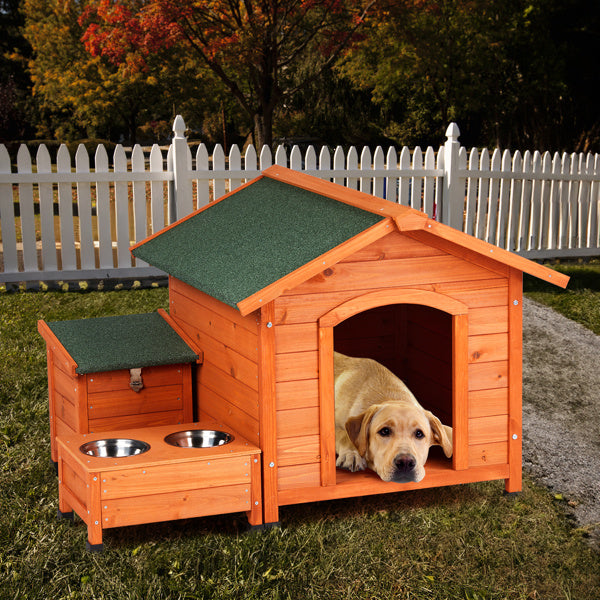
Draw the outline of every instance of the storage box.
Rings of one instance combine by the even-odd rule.
[[[193,421],[192,376],[192,363],[201,361],[199,356],[168,322],[168,315],[161,313],[142,314],[53,322],[38,321],[38,330],[46,341],[49,390],[49,403],[52,461],[57,462],[56,436],[188,422]]]

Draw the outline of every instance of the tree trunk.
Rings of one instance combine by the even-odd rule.
[[[264,145],[267,145],[271,149],[273,140],[272,131],[273,109],[268,108],[260,112],[258,111],[253,115],[254,125],[254,129],[256,148],[257,152],[259,155]]]

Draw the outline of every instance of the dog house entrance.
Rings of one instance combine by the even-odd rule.
[[[467,330],[467,309],[463,304],[432,292],[402,290],[399,295],[413,302],[393,302],[392,294],[371,293],[338,308],[320,319],[321,397],[332,393],[333,373],[333,350],[350,356],[370,358],[381,363],[404,381],[424,408],[429,410],[445,424],[453,427],[453,458],[451,462],[444,457],[441,448],[431,447],[430,458],[444,468],[460,470],[468,467],[467,425],[467,363],[468,359]],[[332,485],[339,477],[330,466],[330,473],[321,473],[324,485]],[[322,431],[323,444],[334,442],[335,436]],[[335,449],[322,447],[323,454],[335,457]],[[322,424],[327,417],[334,423],[334,415],[332,410],[330,415],[322,414]],[[362,303],[364,310],[359,309]]]
[[[360,313],[338,324],[334,329],[334,350],[350,356],[372,358],[385,366],[404,381],[423,407],[432,412],[446,425],[452,426],[452,315],[426,306],[402,304],[379,307]]]

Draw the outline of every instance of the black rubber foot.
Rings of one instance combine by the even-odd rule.
[[[86,549],[91,552],[94,553],[98,553],[103,551],[103,544],[90,544],[89,541],[86,541]]]
[[[57,519],[62,520],[68,520],[73,521],[74,519],[74,513],[71,511],[67,512],[63,512],[58,509],[57,510]]]
[[[281,527],[281,523],[278,521],[279,522],[265,523],[257,525],[250,525],[248,531],[253,532],[257,532]]]
[[[515,498],[519,497],[522,493],[521,491],[511,492],[504,491],[504,495],[507,497],[511,498]]]

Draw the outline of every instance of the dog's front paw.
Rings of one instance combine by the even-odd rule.
[[[355,450],[349,450],[341,453],[336,460],[336,467],[342,468],[354,472],[366,469],[367,465],[365,459]]]

